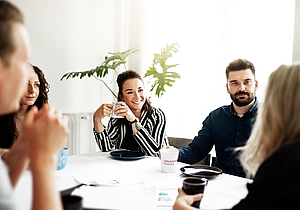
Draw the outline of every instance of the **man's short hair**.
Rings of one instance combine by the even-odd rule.
[[[230,72],[235,71],[239,71],[249,69],[251,70],[255,78],[255,68],[253,64],[249,61],[245,59],[237,59],[233,61],[229,63],[229,64],[226,69],[226,78],[228,81],[229,73]]]
[[[4,64],[4,65],[9,66],[10,62],[10,58],[13,53],[16,49],[16,47],[13,40],[12,29],[13,23],[17,22],[23,24],[24,24],[24,19],[22,14],[20,10],[14,5],[9,2],[4,0],[0,0],[0,58]]]

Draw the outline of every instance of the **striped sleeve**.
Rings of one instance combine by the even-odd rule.
[[[141,122],[142,127],[141,128],[138,132],[138,133],[133,135],[139,145],[141,149],[146,155],[153,156],[157,156],[157,152],[161,149],[162,146],[168,145],[168,141],[166,135],[166,118],[164,112],[160,109],[153,108],[153,112],[151,116],[147,119],[144,117],[142,117]]]
[[[93,131],[95,139],[95,140],[100,150],[104,152],[110,151],[114,149],[118,148],[117,142],[120,141],[117,139],[120,139],[120,134],[118,131],[117,126],[114,126],[115,122],[115,119],[111,118],[108,123],[108,125],[106,128],[104,125],[104,131],[100,133],[97,133],[93,127]]]

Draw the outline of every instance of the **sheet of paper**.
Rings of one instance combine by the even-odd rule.
[[[78,195],[83,197],[83,208],[118,210],[151,210],[155,209],[156,201],[155,203],[156,193],[156,187],[146,188],[121,187],[115,187],[103,186],[97,187],[87,186],[83,186],[73,191],[72,195]]]
[[[111,174],[107,175],[103,173],[99,176],[96,174],[78,174],[73,176],[75,180],[79,182],[80,183],[88,185],[94,184],[95,185],[114,186],[123,186],[134,185],[142,183],[144,183],[144,181],[140,179],[135,179],[128,177],[124,178],[112,175]]]
[[[178,194],[178,192],[177,188],[159,187],[158,186],[156,193],[156,205],[159,206],[173,206],[174,203]]]

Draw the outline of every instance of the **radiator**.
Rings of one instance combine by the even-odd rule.
[[[67,141],[66,141],[64,146],[69,148],[69,155],[74,155],[94,152],[99,151],[98,147],[94,139],[93,130],[93,113],[64,113],[64,115],[68,117],[68,121],[69,135]]]

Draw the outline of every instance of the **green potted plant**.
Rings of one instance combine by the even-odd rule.
[[[154,58],[150,67],[146,72],[145,77],[150,77],[151,75],[153,79],[150,91],[154,91],[156,96],[159,98],[166,92],[165,86],[172,86],[175,81],[175,79],[180,78],[180,75],[175,72],[168,71],[170,68],[175,67],[180,64],[167,65],[166,61],[173,56],[171,54],[178,52],[179,43],[175,43],[167,46],[161,50],[160,54],[154,54]],[[125,71],[126,69],[126,60],[130,54],[137,53],[138,49],[137,48],[133,48],[122,52],[108,53],[111,56],[106,56],[104,60],[101,65],[93,69],[84,71],[77,71],[69,72],[63,75],[60,80],[78,77],[81,79],[85,77],[92,77],[92,76],[103,83],[113,95],[117,98],[117,94],[113,92],[113,91],[105,81],[104,79],[110,72],[114,72],[117,76],[119,73],[117,70],[118,67],[123,65]],[[161,68],[161,72],[158,71],[158,68]]]

